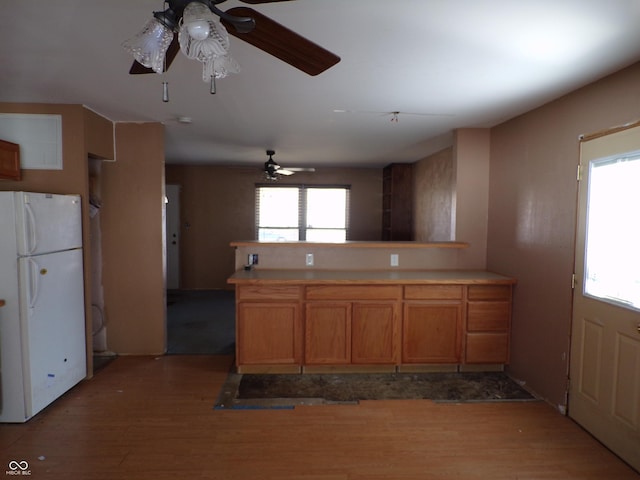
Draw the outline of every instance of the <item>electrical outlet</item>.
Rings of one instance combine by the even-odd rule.
[[[306,266],[313,266],[314,264],[314,255],[311,253],[307,253],[305,258]]]
[[[399,266],[399,255],[397,254],[391,254],[390,257],[390,266],[395,267]]]

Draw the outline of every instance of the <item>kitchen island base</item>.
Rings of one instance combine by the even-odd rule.
[[[228,281],[236,286],[236,367],[238,373],[316,373],[438,371],[500,371],[509,361],[511,308],[514,279],[484,271],[359,271],[260,270],[239,270]]]

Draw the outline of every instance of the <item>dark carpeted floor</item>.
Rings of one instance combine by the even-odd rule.
[[[251,406],[269,408],[305,404],[356,403],[361,400],[422,399],[445,402],[482,402],[534,400],[533,396],[502,372],[472,373],[400,373],[378,374],[266,374],[259,375],[247,374],[230,374],[216,405],[217,408],[247,408]]]
[[[234,291],[220,290],[172,290],[167,293],[167,318],[168,354],[203,354],[226,355],[235,354],[235,306]]]

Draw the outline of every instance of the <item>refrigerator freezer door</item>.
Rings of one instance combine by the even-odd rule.
[[[80,197],[76,195],[62,195],[25,192],[15,192],[16,202],[18,256],[34,255],[82,247],[81,210],[81,204]]]
[[[25,407],[27,419],[40,411],[86,376],[85,333],[82,256],[82,249],[77,249],[32,257],[19,258],[19,267],[21,308],[24,312],[22,338]]]

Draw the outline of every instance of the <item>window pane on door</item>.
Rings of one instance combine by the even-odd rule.
[[[585,262],[585,294],[610,302],[640,310],[640,156],[629,158],[606,159],[590,162]]]

